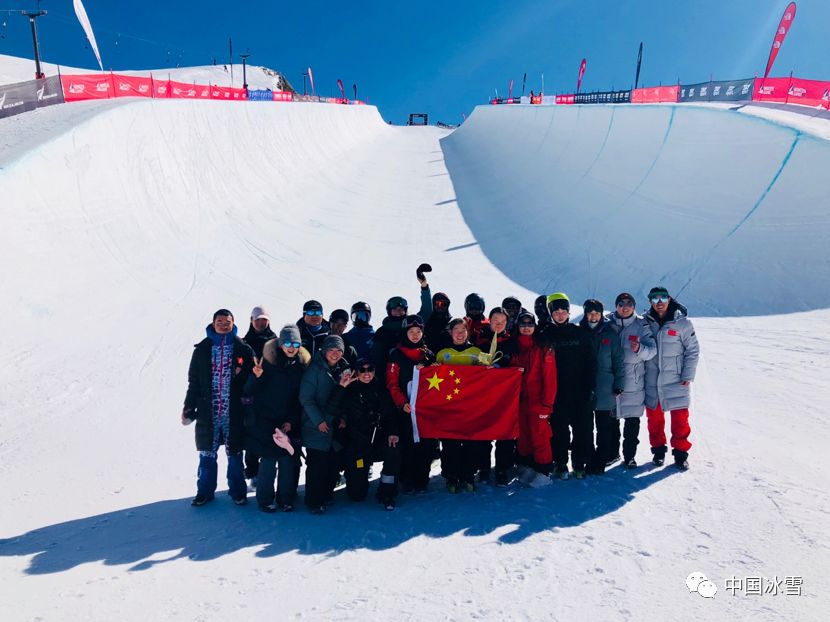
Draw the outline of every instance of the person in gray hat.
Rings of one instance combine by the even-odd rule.
[[[337,458],[335,453],[340,447],[334,436],[336,411],[330,400],[337,384],[346,387],[355,379],[343,357],[345,346],[341,336],[331,335],[326,337],[302,378],[299,397],[302,408],[301,425],[302,442],[306,450],[306,477],[305,504],[313,514],[321,514],[332,501],[334,488],[339,475]]]

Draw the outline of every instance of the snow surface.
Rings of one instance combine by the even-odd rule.
[[[537,289],[566,288],[576,301],[597,293],[608,302],[618,289],[641,290],[669,271],[669,287],[679,289],[701,246],[708,251],[771,177],[794,133],[735,113],[678,111],[670,133],[667,109],[645,106],[634,116],[619,107],[587,110],[479,108],[459,131],[385,125],[374,107],[135,100],[115,105],[71,104],[0,120],[0,250],[7,331],[0,355],[0,478],[6,491],[0,509],[0,620],[216,620],[240,617],[325,620],[659,620],[820,620],[828,604],[828,488],[821,467],[830,438],[825,420],[830,407],[830,311],[826,310],[827,251],[816,239],[826,228],[826,210],[776,198],[777,219],[751,220],[712,252],[680,299],[689,304],[704,352],[693,394],[691,471],[644,466],[632,473],[615,467],[603,478],[561,482],[542,490],[481,488],[475,495],[448,496],[437,473],[426,497],[403,497],[395,513],[340,499],[326,516],[260,514],[254,504],[236,508],[224,494],[202,509],[190,508],[197,460],[191,428],[178,424],[190,354],[215,308],[229,306],[244,333],[250,308],[262,302],[272,309],[274,328],[298,318],[303,300],[318,297],[328,311],[366,298],[379,316],[389,295],[417,296],[414,266],[431,262],[433,291],[447,291],[458,314],[464,294],[478,289],[491,306],[512,293],[530,305]],[[803,576],[804,596],[733,596],[723,591],[726,578]],[[799,173],[810,194],[821,181],[826,145],[802,140],[777,185]],[[705,573],[719,588],[712,601],[688,592],[684,580],[693,570]],[[645,424],[637,459],[649,461]],[[786,309],[816,309],[801,314],[752,316]],[[741,253],[751,253],[757,272],[747,269]],[[742,194],[731,187],[736,176],[746,185]]]
[[[126,70],[115,70],[116,73],[135,76],[148,76],[152,74],[155,78],[167,78],[175,81],[226,86],[243,87],[243,73],[241,64],[234,65],[233,80],[231,80],[230,67],[220,64],[214,65],[162,69]],[[0,54],[0,84],[15,83],[34,79],[35,67],[34,60]],[[266,67],[248,64],[247,69],[247,79],[250,89],[260,89],[283,90],[286,86],[284,80],[280,74]],[[100,73],[98,68],[79,68],[60,66],[53,63],[41,62],[42,70],[47,75]]]

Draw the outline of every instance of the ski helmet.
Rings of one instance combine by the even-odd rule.
[[[477,293],[471,293],[465,298],[464,305],[467,315],[478,314],[483,314],[485,309],[485,302],[483,297]]]
[[[534,309],[535,313],[540,319],[540,320],[548,315],[547,304],[547,295],[541,295],[536,298],[534,305]]]
[[[557,292],[547,296],[547,306],[550,313],[556,310],[570,310],[570,301],[567,295],[561,292]]]
[[[438,311],[448,315],[449,311],[450,299],[444,292],[438,292],[432,296],[433,311],[435,312]]]
[[[511,316],[515,316],[521,311],[522,307],[522,303],[516,297],[512,296],[507,296],[502,302],[502,307],[509,312]]]
[[[394,296],[387,300],[386,307],[387,313],[395,308],[402,308],[406,310],[408,309],[408,303],[406,299],[400,296]]]
[[[353,304],[350,311],[352,322],[361,321],[368,323],[371,318],[371,308],[369,304],[363,301],[359,301]]]

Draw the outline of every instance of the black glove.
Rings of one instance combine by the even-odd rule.
[[[416,274],[418,281],[422,281],[426,278],[424,273],[433,271],[431,265],[426,263],[421,263],[416,270]]]

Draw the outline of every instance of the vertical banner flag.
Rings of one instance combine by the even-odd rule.
[[[512,99],[512,94],[514,81],[511,79],[509,84],[508,97],[509,100]]]
[[[524,97],[525,89],[526,85],[527,75],[525,71],[523,78],[522,89],[521,97]]]
[[[764,80],[768,77],[780,49],[793,22],[796,12],[796,2],[791,2],[787,7],[781,19],[772,44],[764,76]]]
[[[584,57],[581,62],[578,77],[577,88],[576,92],[578,93],[580,92],[581,84],[585,73],[587,61]]]
[[[343,84],[341,79],[338,79],[337,82],[338,87],[341,93],[341,98],[345,100],[345,93]]]
[[[312,92],[312,95],[315,95],[315,91],[313,75],[311,67],[309,65],[308,70],[308,75],[311,88]]]
[[[229,62],[230,70],[231,84],[231,88],[233,88],[233,64],[232,43],[232,39],[233,38],[229,37]]]
[[[639,84],[639,80],[641,68],[643,49],[643,42],[641,42],[639,46],[636,69],[635,82],[634,88],[637,89]]]
[[[92,27],[84,6],[81,0],[74,0],[74,9],[77,17],[84,31],[97,60],[100,70],[103,71],[102,63],[96,40],[93,32]]]
[[[510,440],[518,437],[518,412],[522,373],[519,368],[488,368],[484,366],[441,365],[414,370],[412,383],[411,412],[413,431],[416,442],[423,438],[436,438],[478,440]]]

